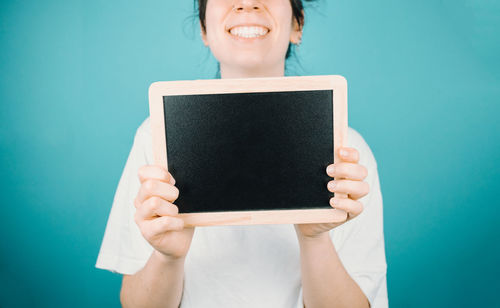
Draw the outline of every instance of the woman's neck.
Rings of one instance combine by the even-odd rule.
[[[221,62],[220,67],[221,79],[246,78],[269,77],[280,77],[284,76],[284,62],[277,65],[263,68],[263,67],[252,68],[232,67],[228,65],[223,65]]]

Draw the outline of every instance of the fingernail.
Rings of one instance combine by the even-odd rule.
[[[333,165],[329,165],[327,168],[327,173],[332,174],[334,173],[334,169],[335,169]]]
[[[334,207],[338,204],[338,200],[334,198],[331,198],[330,201],[331,206]]]
[[[334,181],[330,181],[328,184],[328,188],[331,190],[333,190],[335,188],[336,184]]]
[[[339,156],[347,157],[349,154],[347,150],[341,149],[339,153],[341,155]]]

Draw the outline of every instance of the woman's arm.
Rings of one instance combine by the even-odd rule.
[[[335,248],[327,231],[316,237],[298,236],[301,258],[301,264],[303,295],[305,307],[309,308],[322,307],[369,307],[369,302],[357,284],[349,275],[343,266],[338,256]]]
[[[184,266],[184,258],[180,259],[172,260],[154,250],[144,268],[133,275],[123,275],[122,286],[120,296],[121,303],[123,307],[179,307],[181,300],[183,288]]]
[[[145,165],[139,168],[138,174],[141,185],[134,203],[136,210],[134,219],[144,237],[154,249],[145,266],[133,275],[124,275],[120,297],[123,307],[179,307],[182,296],[184,271],[184,261],[189,249],[194,232],[194,228],[185,228],[183,220],[178,217],[178,208],[173,202],[179,197],[179,191],[175,186],[175,179],[165,168],[152,165]]]
[[[342,263],[328,231],[346,222],[336,223],[302,224],[295,225],[300,248],[303,297],[304,304],[307,308],[324,307],[369,307],[370,303],[358,284],[351,277]],[[367,168],[359,164],[359,152],[353,148],[340,148],[339,153],[340,161],[327,167],[327,174],[336,179],[328,183],[328,190],[349,196],[345,198],[338,196],[331,198],[330,203],[332,207],[344,210],[348,213],[348,220],[355,218],[363,211],[363,205],[359,199],[367,195],[370,190],[370,185],[364,181],[368,174]]]

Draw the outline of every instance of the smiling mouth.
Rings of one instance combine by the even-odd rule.
[[[235,36],[241,38],[256,38],[265,36],[270,30],[268,28],[260,26],[235,26],[237,27],[232,27],[228,32],[233,36]]]

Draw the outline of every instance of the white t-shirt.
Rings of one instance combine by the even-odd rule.
[[[219,307],[303,307],[299,246],[293,224],[280,225],[226,226],[197,227],[185,263],[184,289],[181,304],[182,308]],[[370,186],[370,193],[361,199],[365,209],[358,217],[330,231],[331,238],[342,262],[347,271],[360,287],[373,307],[388,307],[386,280],[386,265],[383,230],[383,215],[382,200],[376,163],[371,150],[359,133],[349,127],[347,146],[356,148],[360,154],[360,163],[368,168],[368,176],[366,180]],[[141,185],[136,174],[139,167],[146,164],[154,164],[150,121],[148,117],[137,130],[132,148],[127,161],[117,189],[97,261],[96,267],[124,274],[134,274],[144,266],[154,249],[144,238],[134,220],[135,209],[133,202]]]

